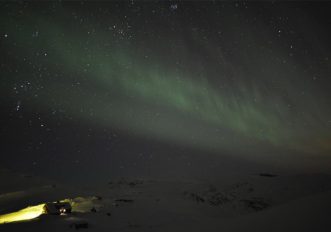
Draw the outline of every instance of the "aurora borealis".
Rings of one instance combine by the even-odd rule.
[[[88,132],[75,136],[76,147],[85,140],[80,138],[89,135],[88,131],[104,129],[111,136],[114,130],[123,137],[128,136],[139,139],[182,146],[222,155],[224,151],[249,159],[269,159],[268,155],[258,151],[272,150],[283,151],[289,158],[294,151],[300,164],[301,156],[324,159],[330,157],[331,144],[330,73],[330,35],[327,31],[330,18],[322,6],[311,3],[207,2],[176,2],[172,1],[146,2],[128,2],[1,3],[1,45],[3,53],[1,60],[2,92],[8,94],[4,101],[5,113],[2,117],[9,122],[3,129],[3,134],[13,130],[9,125],[23,124],[30,128],[25,136],[30,137],[42,129],[51,133],[45,140],[71,139],[65,135],[57,132],[56,126],[72,124]],[[37,140],[23,146],[34,147]],[[9,136],[8,141],[15,143],[15,136]],[[112,156],[111,150],[107,156]]]

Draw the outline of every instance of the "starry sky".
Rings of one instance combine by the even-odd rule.
[[[111,173],[148,173],[159,172],[168,173],[176,169],[189,172],[193,167],[218,167],[216,163],[237,162],[277,164],[284,167],[321,167],[331,163],[331,95],[330,87],[331,61],[330,2],[304,2],[138,1],[131,0],[116,2],[2,2],[0,6],[1,86],[2,100],[1,129],[3,150],[0,161],[6,166],[53,173],[60,167],[65,170],[92,168]]]

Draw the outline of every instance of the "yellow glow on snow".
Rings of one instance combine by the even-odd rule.
[[[45,204],[41,204],[34,206],[30,206],[19,211],[3,215],[0,215],[0,224],[15,222],[30,220],[36,218],[45,213],[44,208]]]

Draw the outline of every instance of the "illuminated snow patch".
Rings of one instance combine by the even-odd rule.
[[[44,209],[45,203],[34,206],[30,206],[19,211],[2,215],[0,215],[0,224],[10,223],[15,222],[24,221],[34,219],[45,213]]]

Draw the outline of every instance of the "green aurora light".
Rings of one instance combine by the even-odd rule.
[[[173,67],[162,64],[162,59],[143,59],[136,53],[140,50],[126,41],[112,41],[111,32],[96,30],[93,37],[80,41],[83,35],[87,37],[87,25],[72,32],[59,25],[34,17],[26,25],[22,31],[11,31],[7,32],[18,42],[18,48],[25,57],[33,57],[36,50],[47,50],[47,57],[41,56],[37,62],[48,67],[48,72],[59,74],[47,79],[46,87],[39,91],[39,98],[31,98],[31,107],[52,110],[56,105],[73,118],[87,123],[96,123],[103,127],[109,127],[131,132],[136,135],[210,150],[235,149],[244,151],[248,147],[262,144],[294,150],[324,153],[330,151],[330,142],[331,134],[327,127],[328,117],[331,113],[326,104],[316,95],[314,90],[307,92],[293,108],[289,107],[289,99],[293,101],[301,94],[297,84],[291,84],[293,80],[283,75],[281,65],[262,63],[269,71],[266,75],[274,76],[277,69],[280,76],[276,84],[278,88],[270,89],[268,77],[258,83],[246,80],[243,73],[228,85],[226,73],[219,73],[219,80],[211,79],[206,72],[200,76],[188,69],[178,71]],[[36,43],[33,38],[24,39],[33,32],[33,25],[38,25],[44,35]],[[73,84],[80,87],[75,90],[69,90]],[[300,78],[301,73],[296,73],[295,82]],[[189,56],[189,51],[184,55]]]

